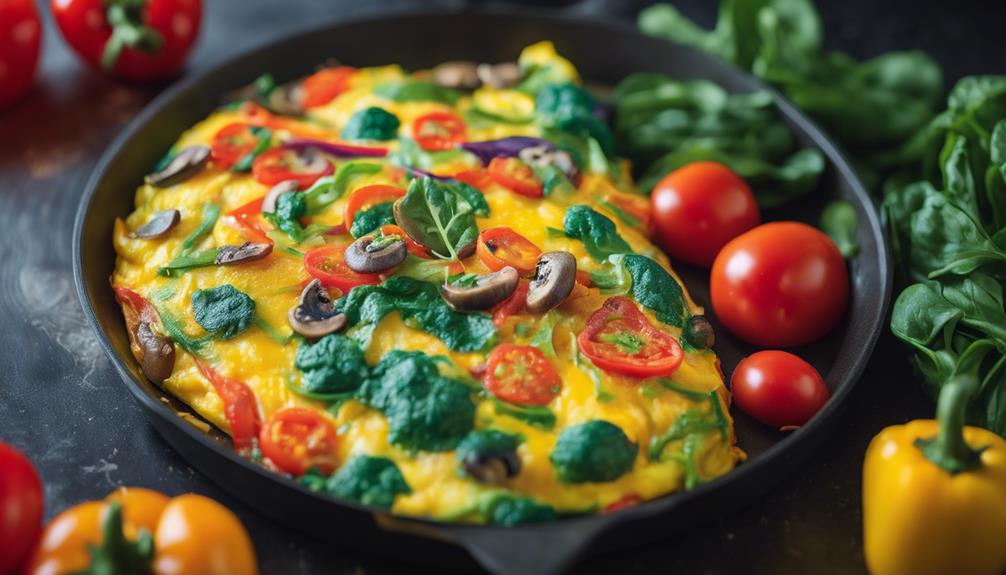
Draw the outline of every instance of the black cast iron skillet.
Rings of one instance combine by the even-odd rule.
[[[496,573],[546,573],[564,570],[587,552],[639,544],[718,516],[757,497],[793,469],[816,448],[835,423],[870,354],[883,325],[891,288],[889,258],[877,214],[860,182],[831,141],[781,97],[777,107],[802,144],[819,148],[827,159],[827,169],[814,195],[782,211],[765,214],[767,219],[798,219],[814,223],[827,200],[841,197],[853,203],[859,215],[859,253],[850,263],[852,298],[846,320],[824,341],[794,350],[824,373],[833,397],[809,424],[789,435],[760,425],[735,410],[738,443],[751,457],[727,475],[691,491],[675,494],[615,514],[561,519],[552,523],[508,528],[456,525],[400,518],[318,495],[233,453],[228,439],[219,430],[206,435],[175,414],[192,411],[145,380],[130,353],[123,320],[109,285],[115,258],[111,238],[114,219],[131,212],[135,188],[181,132],[211,112],[221,102],[221,95],[270,71],[280,82],[308,73],[315,64],[331,56],[356,67],[397,63],[414,70],[457,58],[493,62],[513,60],[523,46],[550,38],[588,81],[613,85],[631,72],[658,71],[680,78],[705,78],[740,93],[764,89],[756,80],[707,55],[639,34],[629,26],[555,16],[529,15],[526,9],[517,12],[460,10],[402,14],[332,24],[258,49],[205,73],[185,79],[164,92],[139,115],[104,155],[87,187],[76,221],[74,259],[77,292],[107,354],[156,429],[198,469],[273,519],[348,544],[449,567],[472,568],[470,558]],[[718,327],[717,351],[728,375],[741,357],[756,350]],[[679,265],[677,269],[699,304],[708,304],[708,272]]]

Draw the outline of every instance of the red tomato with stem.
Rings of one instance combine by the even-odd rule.
[[[492,271],[498,271],[504,267],[509,266],[514,267],[520,274],[527,275],[534,273],[541,250],[533,243],[522,235],[507,227],[497,227],[484,230],[479,234],[476,251],[481,262]]]
[[[33,0],[8,0],[0,4],[0,108],[13,104],[23,96],[31,86],[35,76],[39,57],[42,29],[38,12]]]
[[[762,225],[738,237],[727,244],[716,258],[711,275],[711,302],[716,315],[725,327],[743,339],[761,347],[787,347],[809,343],[828,333],[843,316],[848,304],[849,280],[845,261],[832,240],[819,230],[799,222],[775,222]]]
[[[653,326],[632,301],[625,297],[617,296],[609,299],[588,318],[587,325],[577,338],[580,351],[598,367],[606,371],[638,378],[669,375],[678,369],[683,358],[683,350],[675,338]]]
[[[497,398],[512,403],[523,405],[546,405],[561,391],[561,381],[556,371],[542,351],[534,346],[510,344],[502,344],[493,349],[487,358],[486,373],[483,382],[484,388]]]
[[[456,145],[466,141],[466,126],[464,122],[457,114],[447,111],[429,113],[419,117],[414,121],[412,130],[415,140],[420,147],[429,151],[440,151],[453,149]]]
[[[720,163],[704,161],[688,164],[670,173],[657,183],[652,192],[650,198],[657,239],[666,252],[674,257],[695,265],[706,267],[711,265],[719,252],[729,241],[760,224],[760,217],[753,193],[747,183],[727,167]]]
[[[293,180],[298,182],[299,187],[303,190],[308,188],[320,178],[331,174],[335,171],[332,163],[327,160],[318,158],[310,164],[305,162],[304,157],[295,151],[288,148],[276,148],[266,151],[256,157],[252,164],[252,174],[258,182],[268,186],[273,186],[284,181]]]
[[[344,66],[323,68],[302,81],[303,108],[308,109],[325,105],[350,88],[351,80],[357,73],[356,69]]]
[[[344,207],[344,218],[343,222],[347,229],[351,229],[356,213],[368,207],[385,202],[394,201],[404,196],[407,192],[400,187],[381,184],[374,184],[361,187],[353,192],[349,197]]]
[[[740,362],[731,377],[731,390],[736,406],[762,423],[774,426],[800,426],[806,424],[826,402],[831,394],[822,377],[815,368],[796,355],[782,351],[769,350],[755,353]]]
[[[289,407],[276,412],[270,417],[262,428],[259,436],[261,452],[280,470],[295,476],[300,476],[313,468],[325,475],[331,474],[338,466],[337,447],[337,433],[332,423],[319,413],[309,409],[297,407]]]
[[[27,561],[42,531],[43,505],[43,491],[41,479],[31,462],[24,454],[8,444],[0,443],[0,549],[0,574],[15,573],[19,567]]]
[[[51,0],[52,13],[65,39],[82,59],[94,66],[102,68],[126,80],[147,81],[165,78],[176,74],[184,64],[197,37],[201,23],[202,0],[148,0],[138,3],[133,0]]]
[[[488,167],[488,173],[492,180],[518,194],[529,197],[540,198],[543,194],[543,185],[534,172],[526,163],[516,157],[494,157]]]
[[[311,276],[318,279],[327,287],[335,287],[344,293],[359,285],[375,285],[380,284],[382,280],[380,274],[363,274],[355,272],[345,264],[343,255],[347,246],[343,245],[328,245],[312,249],[305,253],[304,258],[305,267]]]

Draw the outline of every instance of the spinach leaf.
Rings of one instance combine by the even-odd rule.
[[[341,133],[342,138],[348,140],[367,140],[386,141],[395,139],[400,125],[399,119],[393,114],[379,107],[373,106],[356,112],[352,115]]]
[[[320,178],[305,192],[305,200],[307,204],[307,213],[316,214],[332,203],[342,197],[349,186],[357,179],[378,173],[383,169],[381,164],[363,161],[350,161],[339,166],[334,175]]]
[[[681,286],[664,268],[650,258],[644,256],[628,254],[624,256],[623,264],[631,276],[632,280],[631,294],[638,303],[654,312],[660,321],[678,327],[682,327],[688,315]]]
[[[474,208],[454,186],[426,177],[419,177],[411,182],[406,196],[399,201],[395,214],[396,222],[415,240],[428,248],[437,256],[444,259],[458,259],[458,253],[470,246],[476,241],[478,234]]]
[[[488,217],[490,213],[490,208],[482,192],[478,189],[466,183],[456,180],[447,180],[442,182],[463,198],[471,207],[477,216]]]
[[[403,81],[385,83],[375,87],[374,93],[379,96],[399,102],[439,102],[454,105],[462,94],[456,90],[439,86],[430,81],[408,79]]]
[[[350,232],[352,236],[358,238],[378,230],[381,226],[395,223],[393,211],[393,202],[384,202],[375,205],[356,213],[354,216]]]
[[[368,406],[382,411],[389,422],[389,442],[409,450],[444,451],[456,448],[461,440],[472,430],[474,423],[475,405],[465,384],[441,375],[437,367],[437,359],[418,351],[393,350],[384,355],[358,393],[358,399]]]
[[[606,156],[614,152],[614,142],[612,132],[605,123],[594,115],[595,100],[585,89],[570,83],[566,84],[550,84],[543,87],[537,92],[535,110],[547,126],[554,127],[567,132],[593,138],[598,142]]]
[[[436,336],[449,348],[456,351],[475,351],[486,349],[495,340],[496,330],[489,315],[477,313],[462,313],[453,311],[444,301],[437,285],[403,276],[395,276],[378,285],[367,285],[355,287],[345,296],[336,302],[337,309],[347,315],[350,325],[375,324],[391,311],[398,311],[406,324]]]
[[[612,254],[631,253],[632,249],[627,242],[621,238],[614,223],[609,219],[586,205],[575,205],[568,207],[563,222],[564,233],[569,237],[580,240],[591,257],[597,261],[604,261]]]
[[[828,204],[822,212],[820,225],[822,230],[833,240],[844,258],[850,258],[855,256],[859,249],[856,237],[858,222],[858,218],[854,207],[849,202],[842,200],[834,200]]]
[[[295,367],[302,372],[302,389],[308,393],[325,394],[348,392],[358,389],[369,375],[369,370],[362,350],[357,342],[343,334],[333,333],[313,342],[303,341],[296,352]]]
[[[229,339],[238,335],[248,328],[254,319],[256,303],[246,294],[238,290],[228,283],[214,288],[196,290],[191,297],[191,301],[196,322],[208,332],[223,339]]]
[[[304,241],[305,231],[300,222],[300,218],[306,215],[308,209],[305,192],[288,192],[279,195],[276,201],[275,211],[271,213],[264,213],[263,216],[278,229],[286,233],[295,244]]]
[[[410,487],[393,461],[387,458],[362,455],[356,455],[351,458],[333,475],[328,479],[324,488],[333,496],[380,508],[389,511],[398,495],[411,493]]]
[[[638,450],[637,445],[631,442],[621,428],[605,420],[594,420],[565,428],[559,434],[554,448],[549,457],[559,479],[564,483],[608,482],[613,481],[631,470]]]

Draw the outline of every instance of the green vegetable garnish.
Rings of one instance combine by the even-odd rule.
[[[613,254],[631,253],[632,249],[620,236],[614,223],[608,218],[585,205],[574,205],[567,209],[563,222],[564,232],[568,237],[580,240],[591,257],[597,261],[603,261]]]
[[[458,252],[475,242],[479,232],[476,222],[474,208],[458,190],[456,186],[425,177],[413,179],[408,189],[406,196],[399,201],[396,219],[401,227],[415,240],[428,248],[438,257],[445,259],[458,259]]]
[[[609,422],[601,420],[594,420],[585,423],[568,427],[560,432],[555,447],[550,455],[550,460],[560,481],[567,483],[604,482],[613,481],[631,469],[637,453],[637,446],[633,444],[619,427]]]
[[[393,114],[379,107],[370,107],[353,114],[342,131],[341,135],[344,140],[367,140],[386,141],[395,139],[400,125],[399,119]]]
[[[387,458],[358,455],[348,461],[326,482],[325,489],[333,496],[354,501],[362,504],[390,510],[397,495],[411,493],[411,489],[393,461]]]
[[[191,299],[195,320],[203,329],[217,337],[224,339],[230,339],[240,334],[251,325],[255,315],[255,302],[246,294],[238,290],[228,283],[214,288],[197,290],[192,294]]]

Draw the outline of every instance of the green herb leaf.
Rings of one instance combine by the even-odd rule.
[[[567,209],[563,222],[564,232],[568,237],[578,239],[582,242],[588,253],[595,261],[603,261],[613,254],[631,253],[632,249],[627,242],[621,238],[614,223],[609,219],[586,205],[574,205]]]
[[[307,205],[307,213],[312,214],[318,213],[323,209],[343,196],[348,187],[357,179],[378,173],[383,169],[382,165],[377,163],[361,161],[350,161],[339,166],[334,175],[321,178],[314,183],[305,193],[305,198]]]
[[[342,138],[348,140],[365,140],[386,141],[395,139],[400,125],[399,119],[393,114],[379,107],[373,106],[356,112],[352,115],[341,133]]]
[[[474,209],[456,189],[452,186],[427,177],[421,177],[413,180],[405,197],[401,199],[395,212],[396,222],[415,240],[428,248],[436,255],[444,259],[458,259],[458,254],[477,240],[478,232]]]
[[[255,302],[246,294],[238,290],[228,283],[214,288],[197,290],[191,295],[191,301],[196,322],[208,332],[223,339],[229,339],[237,336],[250,326],[255,314]]]
[[[850,202],[842,200],[834,200],[827,205],[821,214],[821,228],[835,243],[844,258],[854,257],[858,251],[858,244],[856,238],[858,219],[855,209]]]

